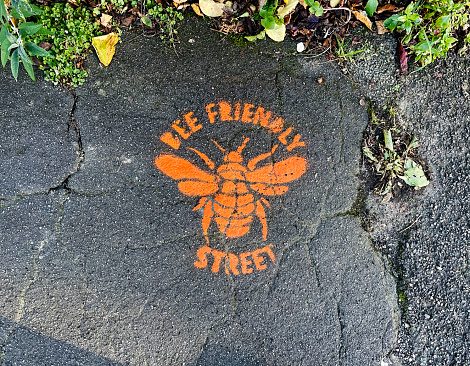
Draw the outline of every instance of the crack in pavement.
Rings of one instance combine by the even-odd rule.
[[[69,116],[69,121],[67,121],[67,133],[70,133],[71,129],[75,134],[75,142],[77,146],[76,150],[77,158],[74,163],[72,169],[57,185],[50,187],[43,191],[22,192],[13,196],[0,196],[0,201],[6,202],[6,204],[15,202],[26,197],[37,195],[47,195],[54,191],[62,189],[69,191],[68,182],[71,177],[78,172],[85,158],[85,152],[83,149],[81,134],[79,126],[76,122],[74,116],[78,98],[74,90],[69,90],[69,92],[73,98],[73,102]],[[4,204],[5,203],[1,203],[0,206]]]
[[[9,339],[15,334],[20,323],[24,315],[24,310],[26,302],[26,298],[27,294],[31,287],[37,280],[39,276],[39,271],[38,260],[40,259],[40,255],[44,247],[48,244],[50,239],[53,234],[49,234],[46,238],[42,240],[34,251],[32,261],[33,268],[29,280],[27,280],[23,288],[20,293],[19,302],[15,314],[14,319],[14,323],[2,338],[0,346],[0,365],[4,364],[3,363],[6,350],[5,349]]]

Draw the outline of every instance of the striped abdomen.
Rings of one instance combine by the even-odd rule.
[[[215,216],[215,220],[221,232],[225,233],[226,237],[231,238],[239,237],[244,235],[249,231],[251,223],[253,219],[252,215],[255,208],[254,197],[249,192],[245,183],[245,177],[244,172],[247,170],[241,164],[235,163],[230,163],[219,166],[218,173],[224,180],[219,194],[214,197],[213,205],[213,209]]]

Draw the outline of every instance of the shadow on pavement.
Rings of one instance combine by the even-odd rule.
[[[7,338],[6,343],[3,347],[4,355],[2,366],[21,365],[26,365],[30,366],[39,365],[57,365],[68,366],[72,365],[117,366],[123,366],[124,364],[101,357],[91,352],[76,347],[68,343],[42,335],[22,326],[18,326],[14,332]],[[0,334],[2,337],[14,326],[13,322],[3,317],[0,317]]]

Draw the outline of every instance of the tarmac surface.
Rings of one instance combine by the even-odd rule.
[[[295,55],[295,44],[264,42],[241,47],[209,30],[208,25],[190,18],[181,33],[181,55],[137,33],[125,33],[109,68],[100,67],[95,56],[89,58],[87,82],[72,93],[40,80],[34,84],[23,75],[17,83],[5,70],[0,70],[0,304],[0,365],[469,365],[469,218],[468,214],[469,122],[468,103],[459,102],[468,88],[468,60],[450,61],[439,79],[426,69],[403,80],[396,76],[393,60],[383,58],[384,50],[393,48],[393,38],[377,45],[377,52],[345,76],[334,63]],[[423,141],[422,153],[432,169],[431,186],[393,207],[378,204],[374,196],[363,197],[361,141],[369,119],[367,107],[358,102],[364,98],[379,106],[386,97],[396,98],[401,118]],[[371,215],[372,231],[366,233],[356,212],[359,205]],[[403,86],[396,95],[391,86],[379,97],[376,87],[394,82]]]

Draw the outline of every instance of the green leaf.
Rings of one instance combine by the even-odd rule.
[[[319,17],[323,14],[324,10],[323,8],[318,1],[314,1],[312,4],[310,1],[310,9],[309,9],[311,13],[315,14],[315,16]]]
[[[405,27],[406,33],[410,33],[411,32],[412,24],[410,20],[406,20],[405,23]]]
[[[12,53],[11,58],[11,67],[12,75],[14,76],[15,80],[17,80],[18,74],[19,62],[19,58],[18,49],[17,49]]]
[[[35,34],[37,32],[43,27],[42,24],[38,24],[31,22],[27,22],[23,23],[20,23],[18,27],[19,30],[21,31],[19,32],[22,38],[26,37],[26,36]]]
[[[426,177],[421,166],[410,159],[407,159],[404,166],[404,175],[398,177],[405,181],[405,183],[411,186],[419,188],[426,186],[430,183],[429,182]]]
[[[32,62],[30,58],[27,54],[23,46],[19,46],[18,49],[19,56],[23,63],[27,63],[32,64]]]
[[[56,34],[54,32],[49,30],[43,26],[42,28],[38,30],[35,34],[38,35],[52,35]]]
[[[0,20],[4,25],[4,18],[6,21],[7,17],[7,13],[6,6],[3,1],[2,3],[1,1],[0,6]]]
[[[142,23],[147,26],[150,27],[152,27],[152,23],[149,17],[148,17],[145,16],[141,18]]]
[[[269,16],[266,18],[261,20],[261,25],[267,29],[274,29],[276,25],[276,22],[274,17],[273,16]]]
[[[253,42],[258,39],[265,39],[265,29],[258,34],[253,36],[245,36],[245,38],[249,41]]]
[[[391,151],[394,151],[393,143],[391,135],[391,131],[389,130],[385,130],[383,131],[384,135],[385,147]]]
[[[398,17],[401,15],[395,15],[386,19],[383,24],[386,28],[392,31],[397,27],[398,23]]]
[[[17,38],[8,31],[8,30],[7,28],[6,36],[10,43],[12,43],[12,44],[17,42]]]
[[[363,152],[365,156],[371,160],[371,161],[378,162],[378,161],[374,156],[370,149],[366,146],[363,147]]]
[[[16,12],[15,15],[24,20],[28,17],[40,14],[38,12],[39,8],[30,4],[28,0],[11,0],[11,5],[14,11]],[[13,16],[13,11],[12,14]]]
[[[365,9],[368,15],[372,17],[372,16],[375,12],[378,6],[378,1],[376,0],[368,0],[367,4],[366,5]]]
[[[25,60],[20,51],[20,57],[22,61],[22,63],[25,69],[33,81],[37,81],[35,79],[33,67],[31,62],[30,61],[29,57]],[[23,48],[19,48],[19,51],[23,50],[21,49]],[[24,50],[23,51],[24,53]]]
[[[0,45],[5,41],[7,40],[7,26],[5,25],[0,27]]]
[[[435,24],[436,29],[437,28],[441,28],[442,27],[447,28],[449,24],[450,20],[450,15],[446,15],[448,16],[443,16],[439,17]]]
[[[24,45],[25,49],[31,54],[35,56],[46,57],[52,57],[50,53],[37,45],[31,42],[26,42]]]
[[[9,48],[11,45],[11,43],[6,36],[7,32],[6,26],[3,26],[1,30],[0,31],[1,53],[1,63],[4,68],[6,64],[10,53]]]

